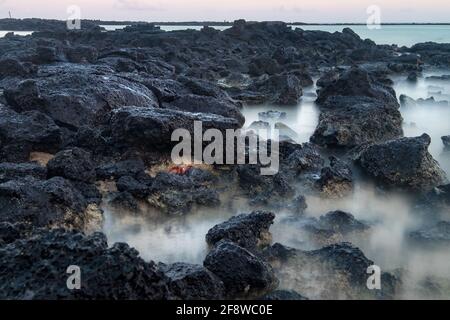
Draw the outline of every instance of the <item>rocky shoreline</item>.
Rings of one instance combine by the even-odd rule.
[[[404,138],[400,103],[412,103],[404,97],[398,102],[391,78],[396,75],[420,76],[424,68],[450,66],[450,45],[431,43],[417,44],[411,48],[379,45],[370,40],[363,40],[349,28],[337,33],[295,30],[280,22],[250,23],[238,19],[229,30],[219,31],[206,26],[201,30],[165,32],[151,24],[139,24],[112,32],[104,32],[97,27],[74,31],[57,28],[22,37],[10,34],[0,40],[0,299],[306,299],[394,299],[401,290],[403,272],[382,272],[383,290],[373,291],[366,288],[367,268],[375,263],[350,242],[353,236],[365,236],[371,227],[347,212],[333,211],[318,219],[305,218],[305,194],[313,194],[328,199],[341,199],[354,191],[355,169],[386,192],[395,190],[416,198],[416,210],[449,216],[448,177],[428,151],[430,135]],[[202,121],[204,129],[215,128],[221,130],[242,128],[245,122],[242,107],[263,104],[295,107],[314,83],[318,86],[316,102],[320,111],[319,122],[309,143],[299,144],[289,139],[279,142],[280,171],[274,176],[260,176],[260,165],[175,166],[170,159],[172,131],[183,127],[193,133],[193,121]],[[144,261],[136,250],[122,242],[109,247],[103,230],[103,206],[111,206],[127,214],[144,216],[150,211],[175,217],[189,214],[200,208],[226,208],[229,200],[238,195],[244,198],[253,213],[238,215],[212,228],[205,236],[209,249],[202,265]],[[270,227],[279,211],[291,213],[290,222],[322,249],[301,251],[272,241]],[[450,229],[445,221],[433,221],[438,224],[410,233],[411,242],[433,246],[449,242]],[[68,265],[78,265],[84,271],[81,290],[69,290],[66,286]],[[264,117],[281,121],[277,126],[289,135],[281,114],[269,113]],[[311,277],[324,287],[318,293],[307,286]],[[292,283],[303,291],[290,291]],[[448,148],[447,136],[441,139]],[[264,126],[264,120],[254,126]]]

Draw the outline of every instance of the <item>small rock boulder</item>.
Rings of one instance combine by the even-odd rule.
[[[19,240],[0,248],[0,264],[2,268],[0,275],[0,299],[47,299],[54,300],[59,299],[116,300],[145,299],[156,300],[167,299],[168,293],[166,282],[163,274],[159,271],[153,261],[148,263],[141,259],[138,252],[126,244],[115,244],[109,248],[105,235],[98,233],[88,236],[75,232],[69,232],[59,229],[49,231],[39,230],[26,240]],[[82,287],[78,290],[70,290],[67,286],[67,268],[72,265],[80,266],[82,278]]]
[[[74,148],[58,152],[47,164],[48,176],[51,177],[60,176],[71,180],[87,182],[93,183],[96,178],[95,165],[92,160],[90,154],[82,149],[78,148]]]
[[[353,182],[352,171],[348,165],[342,161],[335,157],[330,157],[330,166],[322,169],[321,172],[320,178],[318,179],[316,184],[321,193],[326,197],[336,198],[340,198],[350,194],[353,189]]]
[[[431,137],[424,133],[421,137],[403,138],[369,146],[360,155],[357,162],[365,172],[387,186],[409,189],[415,191],[428,191],[434,187],[441,185],[446,179],[445,172],[440,168],[438,163],[427,150],[431,142]]]
[[[368,267],[375,263],[368,259],[361,250],[349,243],[337,243],[312,251],[303,251],[276,244],[266,250],[265,255],[271,264],[275,266],[276,273],[280,280],[280,287],[292,289],[305,295],[311,299],[391,299],[395,296],[398,280],[392,275],[383,271],[381,275],[381,290],[371,290],[367,289]]]
[[[369,229],[369,226],[355,219],[355,218],[352,214],[338,210],[336,211],[330,212],[319,218],[319,223],[321,227],[344,235],[355,232],[363,232]]]
[[[216,300],[223,299],[224,295],[224,284],[220,279],[211,272],[202,266],[184,263],[176,263],[168,265],[160,263],[158,266],[168,281],[168,288],[171,295],[171,299],[192,300]]]
[[[277,288],[278,282],[270,265],[266,262],[246,249],[241,247],[234,243],[226,240],[222,240],[209,252],[204,261],[204,266],[222,280],[225,286],[226,296],[230,298],[249,297],[258,297]]]
[[[450,243],[450,222],[446,221],[441,221],[436,224],[430,227],[423,228],[423,229],[412,232],[409,234],[409,238],[419,245],[428,246],[440,246],[447,247]]]
[[[235,119],[229,118],[214,114],[206,113],[193,113],[168,109],[150,108],[152,107],[144,108],[131,106],[120,108],[112,112],[110,121],[111,131],[116,142],[142,148],[148,148],[152,150],[155,148],[168,148],[174,144],[171,140],[172,133],[177,129],[187,129],[193,137],[194,121],[202,121],[203,131],[211,128],[215,128],[220,130],[241,128],[241,124]]]
[[[298,104],[303,93],[300,81],[295,75],[291,75],[276,75],[272,76],[265,80],[259,81],[249,86],[248,90],[255,91],[261,93],[265,96],[265,102],[276,105],[294,105]]]
[[[250,250],[254,250],[259,247],[270,245],[271,241],[271,235],[269,231],[270,226],[274,220],[275,216],[272,212],[256,211],[249,214],[242,214],[235,216],[223,223],[217,225],[208,231],[206,238],[207,243],[212,246],[221,240],[225,239],[234,242],[240,246]]]
[[[450,148],[450,135],[446,136],[441,137],[443,143],[446,148]]]
[[[151,194],[145,199],[150,205],[168,214],[175,214],[180,215],[188,213],[196,205],[208,207],[216,206],[220,204],[219,193],[212,186],[210,181],[205,181],[205,176],[201,178],[198,174],[192,177],[190,174],[182,175],[164,172],[159,172],[153,180],[151,187]]]
[[[11,162],[25,162],[29,160],[30,151],[38,151],[52,153],[56,152],[59,148],[62,142],[62,131],[54,122],[54,121],[42,113],[34,111],[21,113],[20,114],[0,104],[0,160]]]
[[[131,194],[137,198],[144,198],[150,194],[151,192],[151,187],[141,182],[130,176],[123,176],[118,179],[116,183],[117,189],[121,192],[127,192]]]
[[[70,229],[74,229],[87,232],[91,232],[101,227],[102,219],[102,212],[95,204],[89,203],[87,199],[67,180],[61,177],[55,177],[48,180],[38,180],[30,176],[23,178],[17,178],[0,184],[0,221],[11,222],[20,222],[29,223],[36,227],[57,227]]]

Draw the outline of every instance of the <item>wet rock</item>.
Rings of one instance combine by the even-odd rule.
[[[431,191],[422,196],[418,198],[415,204],[417,209],[422,212],[424,211],[429,213],[433,215],[440,212],[447,212],[450,205],[450,185],[449,184],[445,185],[442,185],[432,189]]]
[[[230,241],[222,240],[209,252],[204,261],[204,266],[222,280],[224,284],[227,297],[257,297],[276,288],[278,284],[272,269],[266,262],[245,249]]]
[[[323,87],[321,88],[327,87],[331,85],[339,79],[340,73],[343,70],[332,69],[322,74],[322,76],[317,80],[316,85],[319,87]]]
[[[298,250],[297,249],[286,246],[279,243],[275,243],[271,246],[266,248],[263,252],[263,257],[264,257],[273,265],[277,265],[283,261],[285,262],[286,261],[290,258],[295,257],[296,254]]]
[[[324,165],[324,161],[320,155],[318,147],[310,143],[299,144],[285,141],[279,143],[280,163],[280,171],[283,172],[295,175],[310,174],[308,173],[318,174]]]
[[[206,238],[206,242],[211,246],[213,246],[221,240],[225,239],[233,242],[242,247],[252,251],[253,250],[269,245],[271,241],[271,235],[269,231],[270,226],[274,220],[275,216],[272,212],[256,211],[249,214],[242,214],[235,216],[223,223],[217,225],[208,231]]]
[[[173,101],[181,95],[186,95],[190,93],[189,89],[185,87],[182,83],[172,79],[150,78],[152,79],[145,79],[143,83],[152,90],[159,100],[159,101],[168,103]]]
[[[139,252],[125,244],[116,244],[109,248],[105,236],[99,233],[87,236],[74,232],[68,232],[61,230],[50,231],[38,231],[26,240],[19,240],[0,248],[0,262],[2,269],[0,276],[0,295],[2,299],[112,299],[153,299],[158,300],[167,298],[168,292],[163,274],[159,272],[153,262],[146,263],[139,256]],[[81,288],[77,290],[69,290],[66,284],[67,278],[67,268],[72,265],[79,266],[82,275]]]
[[[81,181],[90,183],[94,182],[96,178],[95,165],[92,160],[90,154],[82,149],[78,148],[74,148],[58,152],[47,164],[48,176],[51,177],[60,176],[70,180]]]
[[[440,76],[432,76],[426,77],[426,80],[433,81],[450,81],[450,75],[442,75]]]
[[[292,63],[296,61],[299,55],[299,54],[298,50],[294,47],[280,47],[275,50],[272,56],[273,60],[274,58],[278,63],[283,64]]]
[[[450,148],[450,134],[449,136],[445,136],[441,137],[443,143],[446,148]]]
[[[32,224],[24,223],[4,222],[0,222],[0,247],[13,242],[19,239],[23,239],[28,238],[32,234],[33,228]]]
[[[174,110],[154,108],[123,107],[113,111],[110,122],[113,138],[118,142],[137,147],[152,149],[157,148],[161,148],[166,149],[174,144],[171,140],[171,136],[174,130],[179,129],[187,129],[193,137],[193,131],[194,121],[201,121],[204,130],[211,128],[215,128],[223,131],[226,129],[236,129],[240,127],[239,122],[234,119],[206,113],[193,113]]]
[[[388,69],[395,73],[404,73],[417,72],[421,72],[422,68],[420,64],[418,63],[413,64],[415,63],[404,62],[400,61],[401,62],[393,62],[388,64]]]
[[[113,194],[111,199],[109,203],[115,208],[124,209],[129,211],[134,212],[138,211],[139,207],[137,200],[133,197],[133,195],[128,192],[118,192],[114,194]]]
[[[205,80],[192,78],[182,76],[177,78],[178,81],[183,84],[186,89],[191,93],[196,96],[212,97],[221,100],[225,102],[232,102],[232,101],[226,92],[222,90],[219,86],[215,84]]]
[[[298,196],[296,196],[286,207],[289,211],[290,212],[297,215],[302,215],[308,207],[307,202],[306,204],[306,199],[304,196],[300,195]]]
[[[195,205],[210,207],[219,205],[220,201],[218,192],[210,186],[212,181],[197,181],[188,175],[182,175],[164,172],[160,172],[155,177],[151,186],[152,192],[146,199],[149,204],[166,213],[171,214],[185,214],[191,211]]]
[[[138,181],[132,177],[130,176],[122,176],[117,180],[116,185],[118,190],[122,192],[127,192],[138,198],[144,198],[150,194],[151,192],[151,187],[145,184]]]
[[[249,74],[253,76],[260,76],[266,74],[270,75],[274,75],[278,73],[281,69],[276,60],[272,59],[273,58],[265,57],[262,56],[260,57],[253,58],[249,64]]]
[[[415,106],[417,105],[415,100],[412,98],[406,95],[403,94],[399,96],[400,104],[402,107],[409,106]]]
[[[39,151],[51,153],[55,152],[60,146],[62,142],[62,134],[60,129],[50,118],[39,112],[33,111],[19,114],[11,110],[4,106],[0,105],[0,157],[3,161],[18,162],[28,161],[30,152],[35,151]]]
[[[195,167],[191,167],[186,173],[186,176],[190,178],[195,183],[199,185],[210,185],[218,182],[218,178],[213,172]]]
[[[261,175],[261,165],[237,165],[238,182],[241,189],[251,200],[250,203],[254,205],[268,205],[279,202],[280,199],[285,199],[293,196],[295,192],[293,187],[289,184],[289,177],[284,173],[280,172],[274,175]]]
[[[393,89],[384,85],[373,79],[369,73],[359,68],[352,68],[340,74],[338,79],[330,83],[326,86],[319,90],[317,102],[320,104],[324,104],[328,98],[335,96],[358,97],[363,97],[372,98],[396,109],[398,108],[398,103]]]
[[[408,75],[407,80],[408,82],[415,83],[418,81],[418,76],[417,72],[412,72]]]
[[[18,222],[29,223],[36,227],[60,227],[70,229],[74,229],[89,232],[99,228],[102,221],[102,213],[100,209],[94,205],[90,204],[78,190],[67,180],[58,176],[48,180],[38,180],[29,176],[24,178],[12,180],[0,184],[0,221],[5,222]]]
[[[145,172],[146,168],[142,160],[138,159],[132,159],[128,160],[120,161],[99,166],[96,169],[96,174],[98,179],[108,180],[111,179],[118,179],[123,176],[130,176],[135,178]]]
[[[168,265],[160,263],[158,266],[168,280],[167,283],[170,294],[170,299],[195,300],[216,300],[223,299],[225,290],[223,282],[218,277],[202,266],[184,263],[176,263]]]
[[[82,46],[77,46],[65,48],[65,54],[68,60],[73,63],[93,63],[97,60],[98,56],[98,52],[96,48],[91,46],[81,45]]]
[[[375,263],[365,256],[361,250],[348,243],[338,243],[314,251],[303,251],[290,248],[277,244],[266,250],[265,254],[275,269],[277,276],[280,280],[280,287],[289,288],[302,293],[312,299],[393,299],[399,281],[389,273],[381,273],[381,290],[369,290],[366,285],[368,276],[367,268]]]
[[[161,32],[160,27],[156,26],[152,23],[137,23],[139,24],[135,24],[127,26],[122,30],[127,33],[136,32],[151,33],[158,32],[156,33]]]
[[[283,301],[298,300],[309,300],[295,291],[291,290],[277,290],[275,291],[265,295],[260,298],[262,300],[279,300]]]
[[[350,168],[347,164],[335,157],[330,157],[330,166],[322,169],[320,177],[317,181],[317,186],[320,191],[323,195],[327,197],[338,198],[343,197],[351,193],[353,189],[353,181],[352,172]]]
[[[449,106],[449,102],[445,100],[441,101],[436,101],[434,97],[431,97],[426,99],[420,98],[416,100],[416,104],[422,106],[434,106],[443,107],[447,107]]]
[[[429,227],[424,228],[420,230],[409,233],[409,238],[414,241],[420,245],[428,246],[448,246],[450,243],[450,222],[444,221],[440,221],[436,225]]]
[[[316,218],[306,217],[301,215],[284,217],[280,222],[281,225],[286,225],[286,227],[293,227],[300,232],[299,236],[297,240],[299,244],[303,246],[307,244],[308,248],[321,248],[321,247],[346,241],[351,242],[364,239],[368,234],[370,228],[367,224],[356,219],[352,214],[341,211],[333,211],[322,216],[318,219]]]
[[[258,113],[258,114],[260,121],[274,121],[286,119],[287,115],[285,112],[276,111],[270,110],[271,111],[262,112]]]
[[[402,123],[403,120],[398,109],[392,107],[372,98],[360,97],[347,97],[337,96],[328,99],[322,107],[318,125],[311,139],[312,142],[322,146],[351,148],[362,144],[385,141],[403,136]]]
[[[81,181],[71,180],[72,185],[79,191],[89,204],[95,204],[96,206],[100,206],[102,202],[103,198],[102,194],[95,184],[85,182]]]
[[[317,102],[321,107],[322,112],[319,119],[319,123],[310,141],[322,146],[335,147],[352,147],[366,143],[380,142],[403,136],[402,125],[402,119],[394,90],[381,82],[379,78],[372,75],[360,68],[352,68],[340,73],[336,79],[322,82],[323,88],[319,90]]]
[[[415,45],[408,49],[408,51],[420,55],[420,59],[424,62],[430,65],[441,66],[445,66],[448,61],[449,57],[449,51],[448,44],[443,44],[432,42],[427,42],[425,43],[419,43]]]
[[[25,77],[35,72],[36,71],[33,65],[31,64],[25,64],[15,59],[9,58],[4,59],[0,60],[0,79],[4,77]]]
[[[35,50],[35,54],[32,59],[32,61],[36,64],[40,65],[41,64],[46,64],[63,61],[63,59],[62,55],[60,55],[56,47],[47,46],[41,45],[42,46],[38,46]]]
[[[32,105],[37,106],[43,104],[40,91],[35,80],[28,79],[17,83],[13,83],[10,88],[6,85],[4,92],[4,96],[6,100],[10,105],[14,107],[18,107],[24,105]],[[25,110],[19,109],[19,113],[20,112]]]
[[[91,125],[100,120],[111,110],[124,106],[131,105],[142,107],[159,107],[159,103],[153,92],[143,85],[132,82],[113,74],[111,68],[90,65],[72,64],[58,64],[42,67],[36,78],[17,83],[12,83],[5,88],[5,98],[14,109],[20,112],[32,110],[37,110],[46,114],[56,121],[72,128],[77,128],[87,125]]]
[[[301,87],[303,88],[307,87],[311,87],[314,85],[314,81],[310,75],[304,70],[302,69],[298,69],[300,70],[293,70],[288,73],[291,74],[295,76],[299,79]],[[305,91],[302,96],[304,97],[306,96]]]
[[[298,104],[303,93],[300,81],[296,76],[292,75],[274,75],[265,80],[252,84],[248,89],[255,92],[263,93],[266,97],[263,102],[276,105],[294,105]]]
[[[369,229],[369,226],[355,219],[353,215],[349,213],[341,211],[335,211],[327,213],[326,215],[320,217],[319,222],[320,226],[325,229],[331,230],[338,233],[345,235],[349,233],[356,232],[363,232]]]
[[[73,143],[76,147],[83,148],[94,151],[96,153],[103,153],[107,146],[107,141],[102,135],[100,131],[90,127],[86,126],[81,126],[77,131],[74,138],[74,143]]]
[[[248,129],[261,130],[269,130],[270,128],[270,124],[268,122],[264,121],[254,121],[253,124],[252,122],[248,128]]]
[[[170,109],[193,113],[203,113],[214,114],[222,116],[228,118],[235,119],[241,127],[244,124],[245,120],[238,107],[231,103],[226,101],[217,99],[213,97],[206,96],[192,95],[184,95],[176,98],[168,104],[163,104],[163,107]]]
[[[31,176],[37,179],[46,179],[47,173],[47,169],[39,164],[33,163],[8,163],[0,163],[0,183],[1,183],[18,178],[29,176]]]
[[[240,89],[242,90],[247,89],[252,82],[249,76],[241,73],[232,73],[230,74],[224,78],[218,81],[218,83],[222,88],[227,89]]]
[[[448,101],[442,100],[444,101],[436,101],[434,97],[430,97],[426,99],[420,98],[416,100],[412,99],[412,98],[405,95],[401,95],[400,98],[400,103],[402,107],[412,107],[423,106],[427,107],[432,106],[445,107],[449,105]]]
[[[428,149],[431,139],[426,133],[421,136],[412,138],[404,138],[370,146],[362,152],[357,161],[364,171],[374,178],[387,186],[392,187],[404,188],[421,192],[428,191],[434,187],[440,185],[446,180],[446,176],[444,172],[439,166],[438,162],[429,154]]]

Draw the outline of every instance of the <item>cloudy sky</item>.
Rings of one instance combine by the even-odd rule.
[[[68,6],[73,5],[80,6],[82,18],[91,19],[91,18],[117,20],[165,21],[212,20],[219,21],[243,18],[250,20],[273,20],[315,22],[365,22],[368,16],[366,11],[369,6],[376,5],[381,9],[382,22],[450,22],[450,0],[444,0],[310,0],[306,1],[302,0],[203,0],[0,0],[0,17],[7,17],[9,10],[15,18],[33,17],[65,19],[69,16],[66,11]]]

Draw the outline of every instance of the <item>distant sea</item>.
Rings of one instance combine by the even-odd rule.
[[[24,36],[32,34],[32,31],[14,31],[0,30],[0,38],[4,37],[7,33],[12,32],[17,35]]]
[[[352,29],[363,39],[370,39],[379,44],[396,44],[400,46],[411,46],[417,43],[431,41],[441,43],[450,43],[450,25],[384,25],[377,29],[370,29],[363,25],[302,25],[300,26],[291,26],[294,28],[300,28],[304,30],[315,30],[331,32],[341,31],[347,27]],[[189,29],[200,30],[202,26],[187,26],[179,25],[173,26],[169,25],[165,25],[160,28],[166,31],[176,31]],[[105,29],[110,31],[124,28],[127,25],[102,25]],[[20,35],[28,35],[32,33],[31,31],[28,32],[23,31],[14,33]],[[226,30],[229,26],[213,26],[219,30]],[[6,31],[0,30],[0,37],[11,31]]]

